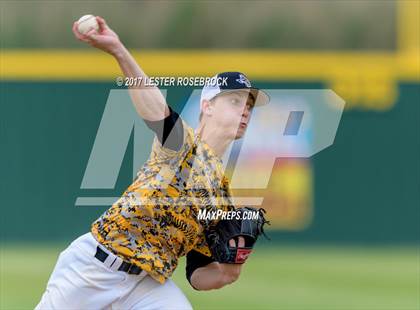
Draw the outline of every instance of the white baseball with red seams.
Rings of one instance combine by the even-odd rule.
[[[99,30],[99,26],[95,16],[88,14],[90,15],[85,15],[83,16],[77,21],[78,27],[77,27],[79,32],[83,34],[85,34],[91,30],[91,29],[95,29],[97,31]]]

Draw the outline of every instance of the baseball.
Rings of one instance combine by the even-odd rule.
[[[78,27],[77,27],[79,32],[83,34],[85,34],[92,29],[95,29],[96,31],[99,29],[99,25],[98,24],[95,16],[91,15],[84,15],[77,21]]]

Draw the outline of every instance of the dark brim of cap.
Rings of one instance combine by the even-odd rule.
[[[220,93],[216,95],[216,97],[223,94],[241,91],[247,91],[251,93],[251,94],[254,98],[255,102],[254,106],[261,106],[265,105],[269,103],[270,99],[269,95],[265,92],[257,88],[251,88],[253,87],[249,88],[228,89],[221,90],[221,92]]]
[[[260,106],[268,104],[270,100],[270,96],[264,91],[261,90],[257,88],[251,88],[251,93],[254,97],[255,101],[255,105],[253,106]]]

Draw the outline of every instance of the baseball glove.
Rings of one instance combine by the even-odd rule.
[[[260,235],[262,234],[267,238],[263,229],[265,223],[269,224],[269,222],[264,218],[265,210],[261,208],[259,209],[248,207],[242,207],[244,208],[235,209],[236,216],[229,220],[224,219],[219,221],[214,227],[208,229],[205,234],[208,245],[214,259],[220,263],[243,264],[251,253],[254,245]],[[246,245],[239,247],[238,244],[239,237],[243,237]],[[233,238],[236,242],[236,246],[232,247],[228,242]],[[252,214],[258,214],[258,218],[254,218],[253,216],[248,216],[247,212],[256,212]]]

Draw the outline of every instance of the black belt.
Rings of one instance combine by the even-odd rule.
[[[142,269],[137,266],[137,265],[129,263],[123,261],[117,270],[126,272],[129,274],[133,274],[137,275],[141,273]],[[108,258],[109,254],[107,253],[98,246],[97,247],[95,257],[97,259],[103,263],[104,263],[107,258]],[[113,262],[111,265],[112,266]]]

